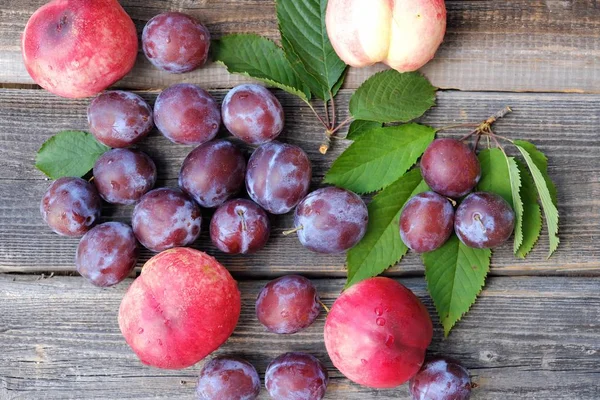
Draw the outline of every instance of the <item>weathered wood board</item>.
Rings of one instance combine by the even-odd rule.
[[[117,324],[117,312],[121,298],[130,281],[111,289],[96,289],[79,277],[55,277],[48,279],[24,276],[0,275],[0,398],[4,400],[29,399],[192,399],[199,366],[179,371],[164,371],[143,366],[124,342]],[[431,355],[440,353],[461,359],[469,369],[476,385],[472,400],[545,399],[597,399],[600,392],[599,370],[600,360],[600,296],[597,279],[556,277],[518,278],[497,277],[491,279],[470,313],[460,322],[447,339],[443,338],[422,278],[408,278],[401,281],[425,301],[434,318],[435,337],[430,350]],[[292,335],[277,335],[266,332],[254,316],[254,300],[265,281],[241,281],[240,286],[243,304],[240,322],[234,334],[219,353],[241,354],[256,366],[262,378],[269,361],[285,351],[308,351],[324,361],[332,378],[326,400],[408,399],[406,384],[395,390],[373,390],[353,384],[342,377],[328,359],[322,340],[325,312],[308,330]],[[324,303],[330,306],[343,286],[343,280],[314,280]],[[263,388],[261,399],[269,398]]]
[[[528,0],[498,1],[447,0],[448,33],[434,60],[422,69],[435,85],[444,89],[438,93],[438,104],[421,121],[436,127],[481,120],[508,104],[515,112],[495,125],[497,134],[532,141],[549,156],[549,171],[559,190],[560,231],[561,245],[552,259],[546,259],[548,241],[544,233],[536,249],[525,261],[513,258],[510,244],[495,250],[488,284],[469,313],[445,340],[424,283],[421,259],[412,253],[386,274],[397,277],[424,300],[434,320],[435,332],[430,354],[442,354],[462,360],[478,387],[471,397],[476,400],[546,399],[593,400],[600,399],[600,252],[597,241],[600,232],[600,3],[595,0]],[[43,280],[40,274],[75,275],[73,260],[78,240],[56,236],[45,226],[39,214],[39,201],[49,182],[34,166],[35,153],[46,139],[63,129],[87,129],[86,114],[87,100],[65,100],[38,89],[21,62],[20,35],[30,15],[47,0],[0,0],[0,89],[0,132],[0,400],[79,399],[192,399],[199,366],[180,371],[163,371],[143,366],[122,339],[116,319],[119,303],[131,280],[110,289],[96,289],[80,277],[58,276]],[[344,257],[317,255],[301,247],[295,236],[285,237],[280,233],[292,225],[292,215],[273,217],[273,231],[268,246],[256,255],[243,257],[223,255],[212,246],[205,230],[212,211],[204,210],[204,233],[193,246],[218,257],[240,282],[243,301],[242,315],[237,330],[219,353],[246,357],[263,375],[269,361],[283,352],[294,350],[310,352],[325,362],[332,378],[326,399],[409,399],[406,385],[394,390],[374,390],[354,385],[333,368],[324,348],[322,335],[325,313],[306,331],[284,337],[267,333],[254,317],[254,301],[266,278],[298,272],[313,278],[326,305],[331,306],[344,284]],[[278,41],[275,0],[121,0],[140,32],[148,18],[168,10],[186,11],[206,23],[215,39],[230,33],[255,32]],[[227,73],[224,67],[211,63],[196,72],[175,76],[156,70],[140,52],[134,70],[114,86],[135,90],[152,103],[161,89],[176,82],[192,82],[209,89],[219,101],[230,87],[250,79]],[[314,167],[313,189],[319,186],[332,161],[350,144],[337,139],[327,157],[317,153],[324,132],[308,108],[293,96],[274,91],[283,104],[287,121],[281,140],[299,145],[308,152]],[[179,166],[192,147],[173,145],[155,131],[138,146],[156,161],[159,171],[159,185],[176,186]],[[350,70],[337,102],[340,120],[347,116],[347,104],[354,89],[383,65]],[[102,218],[129,222],[132,208],[105,205]],[[139,266],[153,254],[144,250]],[[263,387],[260,400],[269,398]]]
[[[542,0],[482,1],[450,0],[445,2],[448,12],[448,27],[445,39],[434,60],[423,68],[423,72],[439,87],[466,90],[538,91],[543,92],[553,91],[600,92],[600,72],[597,66],[600,58],[600,4],[595,0]],[[254,32],[277,40],[278,36],[274,0],[122,0],[121,2],[136,24],[140,32],[148,19],[169,9],[191,13],[205,23],[215,38],[231,33]],[[21,61],[20,36],[30,15],[47,0],[3,0],[0,9],[0,83],[19,84],[33,84]],[[229,75],[224,68],[213,64],[204,69],[186,75],[172,75],[157,71],[140,52],[136,67],[118,86],[137,89],[160,88],[176,82],[187,81],[214,88],[227,88],[245,80],[237,76]],[[354,88],[382,66],[350,70],[345,87]]]
[[[513,106],[514,113],[498,122],[495,128],[498,134],[530,140],[550,157],[550,174],[559,187],[559,207],[561,214],[561,248],[551,259],[546,260],[547,237],[543,235],[535,251],[523,262],[511,256],[511,245],[496,250],[491,273],[501,275],[542,274],[600,274],[600,251],[594,239],[600,234],[600,100],[599,95],[486,93],[444,91],[439,93],[437,106],[428,113],[422,122],[438,127],[456,123],[480,121],[506,105]],[[34,168],[35,153],[46,139],[60,130],[71,129],[87,129],[86,114],[87,100],[74,101],[62,99],[40,90],[6,90],[0,90],[0,202],[0,271],[41,272],[74,270],[73,259],[78,240],[59,237],[48,229],[39,215],[39,201],[49,183],[41,172]],[[267,277],[289,272],[300,272],[313,276],[345,276],[344,257],[317,255],[303,248],[294,236],[284,237],[281,232],[292,225],[292,214],[273,218],[273,233],[267,248],[252,256],[230,256],[218,253],[210,243],[206,228],[196,247],[215,255],[234,272],[244,276]],[[287,120],[282,140],[299,145],[308,152],[314,167],[313,187],[317,186],[331,163],[350,142],[337,139],[327,157],[317,153],[323,136],[322,128],[306,106],[291,95],[278,91],[277,95],[282,100]],[[177,186],[178,167],[192,148],[173,144],[155,131],[139,145],[157,161],[161,185]],[[399,266],[390,270],[391,274],[421,274],[422,268],[419,257],[410,254]],[[132,208],[106,205],[104,215],[108,218],[129,222]],[[338,96],[341,118],[345,118],[350,90],[345,90]],[[220,90],[212,93],[220,100],[227,91]],[[142,93],[152,103],[156,93]],[[145,251],[141,261],[146,260],[152,253]],[[211,211],[206,211],[205,228]],[[28,251],[34,245],[38,251]]]

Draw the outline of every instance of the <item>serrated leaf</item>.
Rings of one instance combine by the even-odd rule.
[[[515,160],[519,169],[521,180],[521,186],[520,195],[523,202],[523,219],[522,223],[523,231],[523,241],[516,254],[519,258],[525,258],[528,253],[532,250],[538,239],[541,233],[542,227],[542,220],[541,209],[538,203],[538,194],[532,177],[527,170],[525,165],[519,160]]]
[[[508,165],[504,154],[499,148],[493,148],[480,151],[478,155],[481,167],[481,178],[477,186],[477,191],[484,191],[496,193],[502,197],[513,207],[513,200]]]
[[[400,73],[394,70],[387,70],[374,75],[362,84],[352,96],[350,102],[350,113],[354,118],[384,123],[395,122],[406,122],[419,117],[435,104],[435,95],[436,89],[424,76],[417,72]]]
[[[476,249],[465,246],[454,234],[445,245],[435,251],[423,254],[422,258],[425,265],[425,274],[428,290],[432,298],[440,318],[446,337],[455,324],[470,308],[483,288],[490,265],[491,249]]]
[[[330,42],[326,31],[325,18],[327,0],[277,0],[277,14],[282,41],[285,54],[296,74],[310,89],[313,94],[323,100],[329,100],[331,93],[334,97],[342,82],[342,77],[347,65],[338,57]]]
[[[529,142],[521,140],[515,140],[514,144],[519,146],[526,150],[530,155],[533,162],[541,172],[543,176],[549,191],[550,195],[555,206],[558,206],[557,195],[557,191],[556,187],[554,183],[551,179],[548,174],[548,162],[547,158],[544,153],[538,150],[536,146]]]
[[[503,151],[498,148],[484,149],[478,155],[481,167],[481,179],[477,187],[477,191],[484,191],[496,193],[505,199],[511,206],[515,213],[514,248],[515,254],[522,243],[523,237],[522,228],[523,206],[520,196],[520,188],[521,184],[519,172],[517,166],[513,157],[507,157]]]
[[[512,203],[515,214],[514,243],[513,247],[515,255],[523,242],[523,204],[520,193],[521,183],[520,173],[514,157],[507,157],[505,156],[509,172],[512,195]]]
[[[365,133],[373,129],[382,127],[382,124],[377,122],[360,120],[356,120],[351,123],[347,134],[346,139],[351,140],[356,140],[360,137]]]
[[[82,177],[92,169],[97,159],[110,148],[98,142],[91,134],[80,131],[63,131],[49,138],[41,147],[36,156],[36,167],[50,178],[55,179],[62,177]]]
[[[412,123],[398,126],[377,128],[370,131],[368,135],[363,135],[346,149],[336,160],[326,175],[324,181],[353,191],[357,193],[369,193],[385,187],[397,180],[414,164],[433,140],[435,135],[435,130],[427,126]]]
[[[532,157],[528,150],[520,145],[515,140],[515,145],[522,155],[531,173],[542,204],[542,207],[548,228],[549,242],[550,246],[549,250],[548,259],[556,250],[560,242],[558,235],[559,225],[558,227],[559,218],[558,209],[554,203],[553,196],[547,184],[548,181],[551,181],[546,171],[542,172]],[[536,154],[536,158],[539,163],[539,155]]]
[[[225,65],[230,73],[242,74],[259,80],[297,96],[307,102],[310,100],[310,90],[298,77],[280,47],[270,40],[261,36],[253,34],[234,34],[224,36],[220,39],[212,41],[211,48],[214,61]]]
[[[369,223],[366,234],[358,244],[347,252],[347,262],[348,274],[346,288],[358,282],[380,274],[392,265],[396,264],[406,253],[408,249],[401,239],[399,232],[399,220],[401,211],[405,203],[416,194],[429,190],[429,188],[422,179],[419,168],[414,168],[376,195],[368,205],[369,213]]]

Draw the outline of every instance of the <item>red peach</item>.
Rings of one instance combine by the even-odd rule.
[[[126,75],[134,65],[138,50],[138,42],[136,29],[132,20],[116,0],[54,0],[38,9],[30,18],[25,28],[22,38],[22,52],[25,65],[29,73],[35,82],[52,93],[65,97],[78,98],[91,96],[102,91]]]
[[[324,333],[325,343],[329,355],[335,367],[351,380],[359,384],[375,388],[392,388],[400,385],[407,381],[418,372],[424,360],[426,350],[431,341],[433,332],[432,323],[427,310],[418,298],[408,289],[399,283],[389,278],[377,277],[360,282],[347,290],[336,300],[327,317]]]
[[[175,248],[160,253],[149,260],[144,266],[140,275],[132,284],[122,300],[119,312],[119,325],[126,341],[144,364],[165,369],[179,369],[191,366],[198,362],[221,346],[231,335],[237,323],[241,309],[240,294],[236,282],[225,268],[214,258],[200,251],[188,248]]]

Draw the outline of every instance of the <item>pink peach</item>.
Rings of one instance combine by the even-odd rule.
[[[417,70],[431,60],[443,39],[446,27],[446,12],[444,0],[329,0],[326,13],[326,27],[331,42],[338,56],[349,65],[356,67],[363,67],[382,62],[401,72]]]

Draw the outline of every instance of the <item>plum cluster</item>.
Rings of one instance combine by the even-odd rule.
[[[320,313],[321,305],[317,290],[311,281],[299,275],[287,275],[267,283],[260,292],[256,301],[256,315],[260,323],[270,332],[280,334],[292,334],[300,331],[311,325]],[[324,397],[329,379],[327,371],[323,363],[309,353],[292,352],[279,355],[268,365],[265,375],[265,386],[272,399],[289,400],[319,400]],[[197,388],[197,396],[199,400],[243,399],[252,400],[256,399],[260,391],[260,380],[255,368],[248,361],[229,357],[216,357],[205,365],[199,377]]]
[[[127,276],[135,266],[139,252],[137,242],[154,252],[190,245],[199,237],[202,227],[202,208],[216,208],[209,227],[211,241],[221,251],[231,254],[247,254],[256,252],[265,246],[270,236],[269,214],[283,214],[295,210],[295,228],[301,243],[309,249],[323,253],[343,252],[358,243],[365,233],[368,219],[367,209],[361,198],[352,192],[334,187],[323,188],[308,194],[312,176],[311,161],[300,147],[275,140],[284,128],[284,115],[282,105],[273,94],[263,86],[252,84],[238,85],[227,94],[221,107],[208,92],[192,84],[175,84],[159,94],[153,108],[137,94],[123,91],[107,91],[93,99],[88,108],[88,121],[91,132],[99,142],[113,148],[98,158],[93,169],[93,180],[89,182],[79,178],[61,178],[52,184],[42,199],[41,209],[44,219],[53,230],[61,235],[80,236],[84,234],[76,260],[78,271],[96,285],[105,286],[116,284]],[[157,166],[147,154],[131,147],[147,136],[155,124],[161,133],[175,144],[198,144],[183,161],[179,175],[179,188],[154,188],[157,178]],[[124,224],[93,227],[100,215],[101,199],[111,204],[134,205],[131,227]],[[242,149],[229,140],[215,138],[223,119],[226,128],[235,136],[248,144],[258,146],[247,161]],[[250,199],[236,198],[245,186]]]
[[[420,166],[423,178],[432,191],[417,194],[406,203],[401,213],[399,225],[400,234],[403,241],[409,248],[417,252],[429,252],[440,248],[454,232],[465,245],[475,248],[493,248],[507,241],[513,232],[515,221],[515,214],[508,202],[497,194],[486,192],[471,193],[481,178],[481,166],[475,153],[469,146],[458,140],[447,138],[433,140],[423,155]],[[453,204],[462,197],[462,200],[455,211]]]

